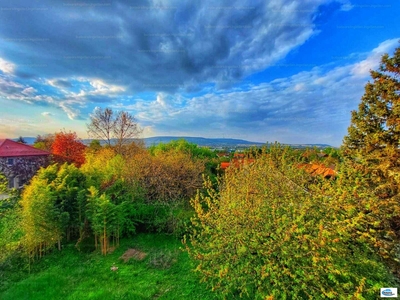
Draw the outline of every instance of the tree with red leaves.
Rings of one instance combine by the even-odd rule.
[[[75,132],[60,132],[55,134],[54,141],[52,145],[52,151],[54,158],[57,162],[63,162],[74,163],[78,167],[83,164],[85,160],[84,151],[86,147],[80,140],[77,136]]]

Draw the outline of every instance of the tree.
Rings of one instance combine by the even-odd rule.
[[[62,233],[61,211],[57,208],[56,203],[57,198],[53,188],[49,184],[48,180],[35,176],[29,186],[27,186],[23,193],[21,201],[21,225],[24,231],[24,235],[22,243],[26,252],[30,258],[41,257],[44,253],[61,239]]]
[[[192,220],[193,226],[189,238],[184,240],[191,258],[196,262],[196,270],[205,282],[227,299],[232,299],[238,296],[253,299],[374,299],[379,286],[393,281],[385,266],[373,252],[366,241],[368,235],[358,234],[367,220],[354,209],[354,203],[364,200],[351,196],[352,186],[347,186],[341,190],[334,180],[306,187],[310,177],[292,163],[296,158],[297,153],[279,149],[269,149],[268,153],[256,158],[254,163],[242,168],[233,168],[226,172],[218,188],[214,188],[209,180],[205,182],[206,191],[200,193],[191,201],[196,213]]]
[[[55,138],[52,147],[52,152],[55,156],[55,160],[62,162],[74,163],[78,167],[84,163],[85,159],[84,153],[86,146],[80,141],[75,132],[70,132],[68,133],[64,132],[60,132],[55,134]]]
[[[90,117],[90,124],[87,124],[89,136],[105,141],[108,146],[115,145],[119,153],[122,147],[122,146],[130,143],[132,138],[136,138],[140,135],[141,131],[134,116],[124,111],[115,112],[109,108],[104,109],[97,107],[94,112]]]
[[[113,132],[116,140],[117,151],[120,152],[123,145],[126,145],[132,142],[128,139],[137,138],[141,132],[141,130],[138,125],[136,120],[133,116],[126,112],[120,110],[117,114],[115,121],[114,128]]]
[[[33,147],[43,150],[51,152],[52,148],[52,145],[54,141],[54,134],[48,134],[46,135],[38,135],[35,141],[34,142]]]
[[[24,144],[28,144],[27,143],[21,135],[17,140],[16,142]]]
[[[114,183],[118,179],[122,177],[122,172],[124,168],[125,162],[123,158],[119,155],[116,155],[115,150],[111,148],[103,148],[97,152],[93,153],[87,153],[85,159],[85,164],[81,165],[81,170],[83,171],[87,178],[89,186],[94,186],[102,192],[104,191],[101,187],[108,187]]]
[[[348,134],[344,139],[343,152],[346,158],[368,178],[368,187],[382,200],[394,200],[397,204],[387,213],[386,218],[390,216],[391,226],[400,240],[400,125],[400,47],[395,50],[393,57],[386,54],[382,56],[380,67],[377,71],[370,71],[373,82],[366,83],[365,92],[362,98],[357,111],[352,111],[351,125],[348,129]]]
[[[93,150],[91,151],[95,152],[99,151],[102,147],[99,140],[97,140],[95,139],[91,141],[89,146],[90,150]]]
[[[95,235],[95,239],[96,247],[97,249],[97,241],[100,240],[101,251],[103,255],[106,255],[110,247],[109,241],[110,237],[114,234],[115,236],[115,231],[118,219],[116,206],[111,200],[109,196],[104,193],[100,196],[97,189],[93,186],[89,188],[90,194],[88,198],[88,202],[87,206],[88,212],[88,217],[91,223],[91,227]]]
[[[79,236],[83,226],[83,220],[85,217],[85,202],[81,200],[82,191],[86,193],[86,182],[84,174],[77,167],[65,163],[60,167],[56,164],[40,169],[29,185],[24,190],[21,202],[21,222],[25,235],[23,239],[23,244],[28,254],[41,256],[46,250],[52,248],[57,242],[59,250],[61,250],[61,240],[65,237],[67,241]]]
[[[189,154],[171,149],[156,156],[152,156],[146,153],[136,155],[126,162],[129,167],[127,170],[128,178],[138,177],[138,181],[145,192],[147,201],[152,203],[156,202],[171,203],[185,199],[189,199],[195,195],[197,189],[201,188],[202,177],[205,167],[203,162],[199,160],[194,160]]]
[[[173,140],[168,143],[159,143],[158,145],[154,145],[149,148],[150,153],[156,156],[161,155],[164,153],[173,151],[176,152],[182,152],[188,154],[192,157],[196,159],[209,159],[217,157],[216,153],[207,148],[202,147],[198,147],[198,145],[189,142],[184,139],[180,139],[176,140]]]
[[[182,170],[185,169],[185,166],[189,166],[190,164],[195,163],[202,165],[201,168],[201,172],[203,172],[208,176],[213,177],[214,182],[216,179],[217,171],[217,167],[220,162],[216,153],[205,147],[198,147],[198,145],[189,142],[184,139],[180,139],[176,140],[173,140],[168,143],[160,143],[156,145],[149,147],[149,152],[158,159],[162,159],[162,160],[166,157],[173,155],[181,155],[185,156],[185,159],[189,159],[189,165],[184,164],[183,165]],[[177,165],[182,164],[178,160]],[[202,181],[198,181],[199,184]]]
[[[135,232],[134,220],[136,219],[133,204],[135,196],[135,188],[129,187],[128,182],[125,178],[124,173],[126,163],[123,157],[115,152],[114,148],[106,147],[94,153],[87,153],[85,164],[80,168],[86,177],[90,194],[87,201],[86,213],[89,224],[95,235],[95,245],[97,249],[97,241],[100,241],[102,252],[105,255],[112,239],[114,246],[118,246],[121,234],[130,234]],[[80,240],[77,244],[79,247]]]

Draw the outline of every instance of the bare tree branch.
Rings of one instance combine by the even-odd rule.
[[[115,125],[115,121],[113,117],[113,111],[107,107],[103,112],[103,108],[96,107],[93,114],[90,115],[91,124],[87,124],[89,136],[105,141],[110,147],[111,145],[112,135],[113,129]]]
[[[113,143],[117,148],[117,152],[120,153],[123,146],[130,143],[130,139],[138,138],[142,131],[138,125],[136,120],[133,115],[132,115],[127,112],[121,111],[114,113],[109,107],[104,110],[100,108],[96,108],[94,112],[90,117],[91,123],[87,124],[89,136],[105,141],[110,147]]]

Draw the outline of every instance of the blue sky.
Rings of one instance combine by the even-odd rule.
[[[96,106],[128,111],[134,115],[143,129],[143,137],[162,135],[242,138],[253,141],[291,143],[325,143],[340,146],[350,123],[350,112],[357,108],[366,83],[370,80],[369,71],[378,67],[381,54],[391,53],[400,45],[400,25],[398,21],[400,1],[312,0],[231,1],[185,1],[179,0],[106,1],[3,0],[0,5],[0,137],[34,136],[64,130],[76,131],[80,137],[86,138],[86,123]]]

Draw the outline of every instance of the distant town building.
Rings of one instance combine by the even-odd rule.
[[[255,162],[255,159],[250,158],[246,158],[244,153],[238,153],[236,152],[230,162],[221,162],[220,167],[222,170],[226,170],[228,167],[232,166],[238,168],[240,167],[249,165]]]

